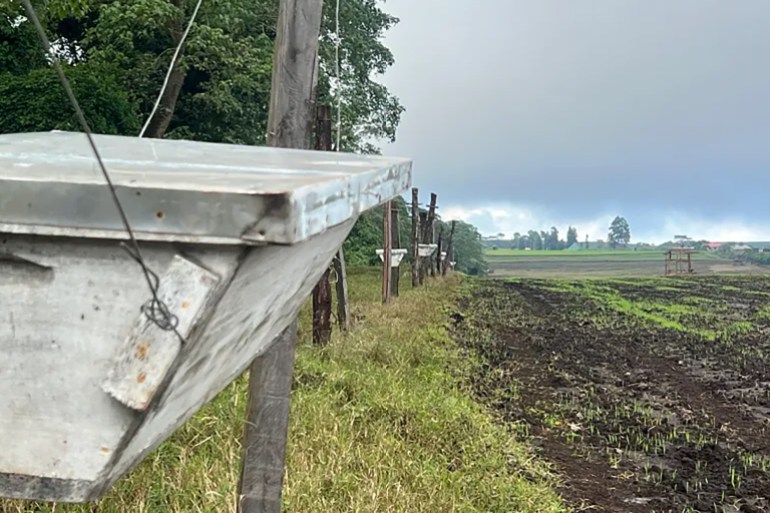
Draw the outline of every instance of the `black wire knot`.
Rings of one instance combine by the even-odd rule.
[[[120,243],[121,247],[140,265],[144,273],[151,292],[152,296],[148,301],[144,303],[140,309],[143,314],[160,329],[164,331],[176,331],[179,323],[178,317],[172,313],[166,304],[160,300],[158,293],[160,280],[157,274],[146,265],[141,255],[136,253],[135,250],[124,243]],[[183,338],[177,333],[180,339],[184,342]]]
[[[141,308],[141,312],[160,329],[164,331],[174,331],[177,329],[179,322],[178,317],[169,310],[166,304],[154,298],[150,298]]]

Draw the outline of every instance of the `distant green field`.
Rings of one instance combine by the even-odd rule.
[[[662,275],[664,271],[664,250],[580,250],[576,251],[560,250],[531,251],[506,249],[497,249],[484,252],[493,276],[545,278],[552,277],[566,278],[573,277],[628,277]],[[692,258],[695,274],[748,273],[766,273],[768,269],[750,265],[740,265],[718,254],[706,252],[696,252]]]
[[[614,250],[610,249],[592,250],[530,250],[498,249],[489,249],[485,251],[487,258],[495,258],[499,257],[506,258],[541,258],[548,257],[552,258],[605,259],[610,258],[614,259],[645,260],[653,259],[662,260],[664,252],[663,250]],[[693,257],[697,259],[719,259],[720,257],[714,253],[698,252]]]

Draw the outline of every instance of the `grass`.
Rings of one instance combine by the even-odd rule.
[[[508,260],[517,261],[523,260],[544,261],[554,260],[583,261],[596,261],[600,263],[607,261],[650,261],[663,262],[665,253],[661,250],[583,250],[579,251],[559,250],[537,250],[531,251],[504,249],[490,250],[485,250],[485,256],[490,259],[504,261]],[[707,252],[698,252],[693,255],[693,261],[701,261],[705,260],[712,261],[725,260],[721,255]]]
[[[650,257],[654,255],[657,258],[662,258],[663,250],[615,250],[609,249],[587,250],[527,250],[505,249],[487,249],[484,253],[488,256],[539,257],[574,257],[581,258],[606,257],[631,258]]]
[[[303,311],[295,372],[284,497],[284,510],[304,512],[348,511],[365,512],[557,512],[566,511],[553,489],[555,482],[547,467],[475,400],[466,385],[470,376],[480,370],[476,360],[458,351],[445,326],[461,285],[458,279],[439,280],[413,292],[402,279],[403,296],[384,308],[379,302],[379,271],[355,270],[350,277],[351,299],[356,328],[347,336],[336,335],[326,349],[309,345],[309,309]],[[245,381],[239,378],[115,487],[98,505],[98,512],[199,512],[214,513],[235,511],[242,425],[245,402]],[[15,501],[0,501],[0,512],[93,512],[91,505],[55,505]]]

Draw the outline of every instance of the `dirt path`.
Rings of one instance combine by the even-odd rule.
[[[457,328],[457,339],[480,356],[488,371],[473,383],[479,396],[500,411],[504,420],[518,424],[525,435],[534,437],[544,457],[552,462],[565,481],[562,492],[577,511],[640,512],[739,512],[770,511],[770,424],[770,367],[764,357],[770,353],[766,322],[760,318],[770,280],[725,284],[723,277],[665,283],[658,288],[648,283],[608,283],[586,292],[577,287],[556,290],[548,281],[483,282],[468,299],[465,308],[468,319]],[[662,311],[678,329],[665,328],[647,321],[663,316]]]

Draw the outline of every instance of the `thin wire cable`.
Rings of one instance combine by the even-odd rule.
[[[53,65],[68,98],[76,114],[79,123],[86,135],[90,146],[108,186],[114,203],[130,240],[132,248],[124,246],[141,267],[152,296],[151,300],[141,309],[146,316],[160,328],[166,331],[174,330],[184,343],[184,339],[175,331],[178,324],[178,318],[172,314],[158,296],[158,279],[156,274],[148,268],[141,252],[140,248],[118,196],[115,188],[100,154],[87,121],[60,63],[59,55],[51,51],[50,42],[30,1],[31,0],[22,0],[26,11],[33,23],[47,55],[51,57]]]
[[[143,137],[158,109],[163,95],[169,83],[171,74],[176,65],[182,47],[193,24],[197,15],[199,9],[202,3],[202,0],[198,0],[195,8],[188,24],[176,48],[170,65],[167,72],[159,94],[156,100],[152,110],[140,132],[139,137]]]
[[[341,91],[340,56],[340,47],[341,43],[340,28],[340,0],[336,0],[335,17],[335,68],[337,93],[336,118],[336,142],[335,147],[336,151],[340,152],[341,130]]]

